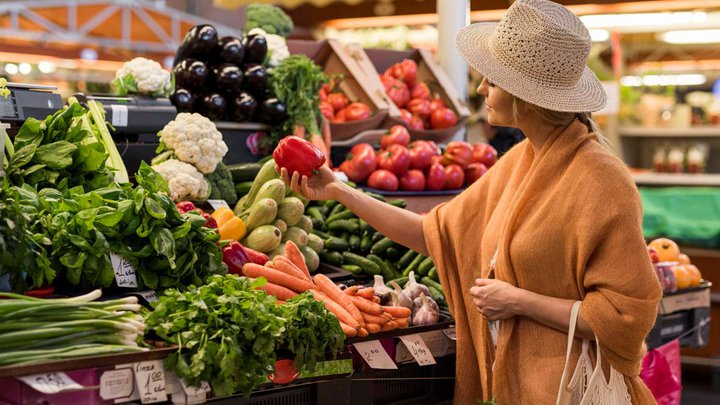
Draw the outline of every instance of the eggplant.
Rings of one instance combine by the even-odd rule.
[[[199,98],[196,102],[196,110],[203,115],[213,121],[221,120],[224,116],[227,105],[225,98],[221,95],[216,93],[208,93]]]
[[[266,92],[268,79],[268,75],[266,69],[262,66],[258,65],[250,68],[244,71],[243,88],[257,98],[263,98]]]
[[[261,35],[251,35],[244,38],[243,43],[245,48],[244,63],[252,63],[263,64],[267,56],[268,50],[267,42],[265,37]]]
[[[180,46],[176,55],[176,62],[188,58],[193,58],[207,61],[215,53],[218,40],[218,33],[214,26],[205,24],[192,27],[186,34]]]
[[[243,72],[235,65],[226,63],[219,66],[214,69],[215,77],[215,83],[217,90],[221,93],[234,97],[242,90],[243,78]]]
[[[229,104],[232,111],[230,115],[230,120],[238,122],[245,122],[250,121],[253,117],[257,108],[258,103],[254,97],[247,92],[242,92]]]
[[[209,74],[209,69],[203,62],[193,59],[185,59],[176,64],[173,69],[173,73],[175,78],[176,87],[192,90],[201,89],[205,84]]]
[[[240,39],[230,36],[222,37],[218,42],[218,48],[220,59],[224,62],[234,64],[239,66],[243,64],[243,61],[245,50],[243,43]]]
[[[283,122],[287,119],[287,109],[284,103],[282,103],[278,98],[270,98],[272,99],[267,99],[260,103],[258,107],[257,117],[256,117],[259,122],[273,125],[277,125]]]
[[[176,108],[178,113],[183,112],[192,112],[193,110],[194,98],[191,92],[185,89],[181,88],[176,88],[170,96],[169,98],[171,102]]]

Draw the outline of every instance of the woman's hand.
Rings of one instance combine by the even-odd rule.
[[[476,280],[476,286],[470,287],[470,293],[479,312],[488,320],[501,320],[510,318],[518,314],[517,305],[523,290],[506,282],[495,279],[484,279],[480,278]]]
[[[338,199],[338,192],[342,189],[343,185],[334,175],[331,169],[326,166],[322,166],[317,173],[309,178],[306,176],[302,176],[297,172],[293,172],[292,178],[285,168],[281,168],[279,173],[284,182],[295,192],[303,195],[310,200],[334,200]]]

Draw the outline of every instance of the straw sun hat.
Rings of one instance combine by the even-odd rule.
[[[606,103],[607,96],[597,77],[587,66],[591,43],[590,34],[581,21],[567,8],[548,0],[517,0],[507,11],[499,23],[480,23],[471,25],[461,30],[456,36],[456,46],[467,63],[492,82],[518,98],[549,110],[567,112],[593,112],[602,109]]]

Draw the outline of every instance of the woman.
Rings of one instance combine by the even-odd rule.
[[[292,188],[312,199],[337,199],[379,231],[406,246],[433,258],[457,326],[457,374],[455,404],[473,404],[481,396],[485,401],[495,397],[500,404],[555,404],[564,363],[571,308],[576,300],[582,301],[576,336],[592,340],[597,335],[604,362],[622,373],[633,403],[655,403],[651,394],[638,377],[645,349],[644,339],[654,322],[661,291],[649,259],[641,231],[641,206],[638,193],[625,166],[602,145],[587,112],[601,109],[607,99],[598,80],[586,66],[591,43],[587,29],[568,9],[546,0],[517,0],[498,24],[476,24],[462,30],[457,37],[458,49],[468,62],[486,78],[477,91],[486,98],[490,124],[517,127],[529,138],[512,149],[479,181],[449,203],[437,207],[425,217],[385,205],[338,182],[327,168],[311,178],[282,175]],[[489,321],[500,321],[495,345]],[[581,346],[575,343],[570,365],[576,364]]]

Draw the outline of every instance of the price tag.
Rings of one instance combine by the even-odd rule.
[[[117,127],[126,127],[128,124],[128,109],[126,105],[120,105],[113,104],[111,107],[112,115],[111,122],[112,126]]]
[[[142,404],[150,403],[163,402],[167,400],[166,384],[165,379],[163,364],[161,360],[150,361],[137,363],[134,364],[135,380]]]
[[[153,290],[150,290],[146,291],[138,292],[138,294],[142,296],[146,301],[150,302],[154,302],[158,300],[157,292]]]
[[[397,369],[397,365],[392,360],[378,340],[373,340],[373,341],[354,343],[353,345],[358,352],[370,367],[374,369]]]
[[[134,389],[133,374],[132,370],[128,369],[121,369],[119,370],[111,370],[103,373],[100,378],[100,397],[106,400],[129,397]]]
[[[228,204],[225,200],[219,199],[210,199],[206,201],[211,205],[214,210],[216,210],[223,207],[228,208],[230,208]]]
[[[210,388],[209,383],[203,381],[199,387],[189,386],[183,378],[180,381],[182,385],[184,393],[186,397],[186,403],[191,404],[204,403],[207,399],[207,393],[210,392]]]
[[[84,388],[63,372],[54,372],[50,373],[47,373],[18,377],[23,382],[39,392],[46,394],[54,394],[65,391],[74,390],[80,390]]]
[[[166,388],[166,392],[169,394],[174,394],[183,391],[183,388],[180,380],[174,372],[166,370],[165,372]]]
[[[115,253],[111,253],[111,261],[118,287],[137,288],[137,278],[135,270],[131,264],[123,257]]]
[[[416,334],[412,335],[400,336],[401,341],[403,342],[412,356],[413,356],[420,366],[432,365],[437,364],[431,352],[420,335]]]

